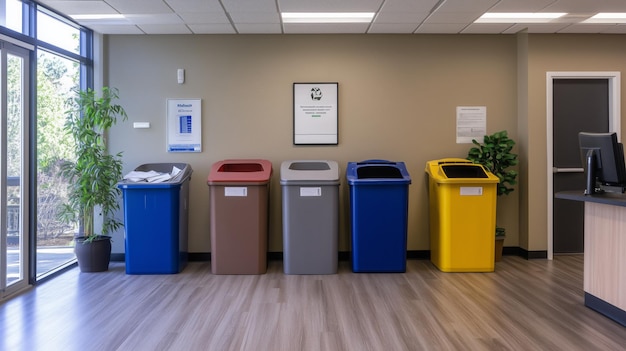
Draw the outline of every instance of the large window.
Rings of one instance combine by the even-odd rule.
[[[62,162],[75,159],[73,140],[67,136],[63,129],[65,117],[65,112],[69,107],[65,104],[72,96],[72,91],[78,87],[79,69],[78,62],[65,58],[54,53],[39,49],[37,56],[37,187],[37,226],[36,230],[37,256],[37,276],[42,276],[75,259],[73,252],[73,235],[77,226],[65,223],[59,220],[59,214],[61,207],[68,199],[68,182],[60,174],[60,166]]]
[[[22,2],[18,0],[0,0],[0,7],[3,7],[4,13],[8,15],[0,19],[0,25],[4,26],[10,29],[15,31],[22,32],[22,28],[23,24],[22,19],[23,13]]]
[[[4,65],[11,74],[0,74],[1,82],[16,92],[20,89],[22,100],[15,100],[16,94],[2,100],[3,121],[1,125],[6,136],[6,144],[0,148],[2,154],[0,188],[2,204],[0,222],[3,234],[0,249],[3,284],[25,278],[31,282],[43,278],[75,261],[73,250],[73,236],[77,229],[75,224],[61,222],[57,216],[61,206],[67,199],[68,182],[59,175],[59,166],[62,162],[75,159],[72,139],[67,137],[63,129],[68,103],[77,89],[90,87],[92,67],[91,31],[29,0],[0,0],[0,47],[15,47],[25,52],[25,56],[5,55]]]

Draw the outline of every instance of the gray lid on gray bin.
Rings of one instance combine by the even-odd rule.
[[[333,181],[335,182],[339,180],[339,169],[337,161],[323,160],[289,160],[282,162],[280,174],[281,178],[281,182],[298,181]]]

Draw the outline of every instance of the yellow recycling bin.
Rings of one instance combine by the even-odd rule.
[[[494,272],[494,259],[496,202],[498,178],[479,164],[475,164],[468,160],[457,158],[448,158],[439,160],[427,161],[426,170],[429,176],[429,210],[431,262],[443,272]]]

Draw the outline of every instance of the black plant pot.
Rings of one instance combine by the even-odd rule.
[[[82,272],[100,272],[107,271],[109,266],[111,253],[111,237],[107,236],[100,236],[91,242],[87,242],[81,238],[76,238],[75,252],[79,266]]]

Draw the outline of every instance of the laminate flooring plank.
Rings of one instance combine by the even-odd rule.
[[[405,350],[626,350],[626,328],[583,305],[583,255],[556,256],[554,260],[527,260],[506,255],[493,273],[443,273],[426,260],[408,260],[406,273],[352,273],[348,262],[340,262],[337,274],[323,275],[284,275],[281,261],[270,261],[266,275],[212,275],[210,262],[190,262],[182,273],[169,275],[126,275],[123,263],[113,262],[108,272],[88,274],[73,269],[14,298],[0,302],[0,350],[131,351],[173,350],[264,351],[322,350],[326,351]]]

